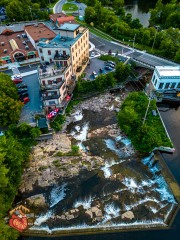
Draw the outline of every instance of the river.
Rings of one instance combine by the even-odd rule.
[[[166,230],[160,230],[138,231],[125,232],[115,233],[107,233],[101,234],[74,236],[62,237],[52,238],[56,240],[65,240],[69,239],[74,240],[85,240],[83,239],[90,240],[107,240],[111,239],[116,240],[122,239],[131,240],[131,239],[138,240],[144,240],[145,237],[148,240],[167,240],[171,239],[175,240],[179,239],[180,231],[180,211],[176,217],[173,224],[170,229]],[[178,182],[180,184],[180,144],[179,146],[180,138],[179,130],[180,114],[180,109],[171,108],[165,107],[160,107],[160,112],[173,142],[176,149],[175,154],[163,154],[164,159]],[[48,237],[45,238],[41,237],[24,237],[23,240],[39,240],[43,239],[47,240],[53,239]]]
[[[131,13],[133,19],[137,18],[139,19],[141,24],[145,27],[148,27],[149,23],[150,14],[149,9],[151,9],[155,7],[157,0],[150,0],[152,1],[144,0],[125,0],[125,7],[126,13]],[[165,3],[169,1],[167,0],[162,1]]]

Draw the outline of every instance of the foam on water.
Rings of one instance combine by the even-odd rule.
[[[125,145],[127,146],[131,144],[131,140],[130,139],[126,137],[118,136],[117,138],[116,136],[116,141],[121,142]]]
[[[82,112],[80,111],[81,110],[77,111],[73,114],[74,118],[74,120],[73,118],[74,122],[82,120],[83,116]]]
[[[80,149],[84,151],[84,152],[88,152],[87,151],[86,147],[81,143],[83,142],[77,144],[77,145],[79,148]]]
[[[77,140],[81,141],[85,141],[86,139],[89,127],[89,124],[87,123],[82,126],[82,130],[79,129],[77,125],[76,128],[77,130],[78,128],[78,134],[77,134],[73,132],[71,132],[71,135]]]
[[[155,190],[160,193],[161,197],[161,200],[167,200],[167,201],[172,203],[176,203],[176,201],[173,195],[170,190],[168,185],[167,184],[165,180],[162,176],[158,176],[155,181],[158,184],[158,188]]]
[[[93,197],[92,199],[90,195],[88,198],[82,200],[82,199],[77,200],[74,205],[74,208],[78,208],[79,206],[83,206],[84,209],[88,209],[91,208],[91,204],[93,200]]]
[[[34,223],[35,226],[39,226],[43,223],[47,221],[48,219],[52,217],[53,213],[53,211],[51,210],[49,211],[45,214],[42,214],[37,217]]]
[[[137,184],[133,178],[127,178],[127,177],[123,179],[122,183],[132,192],[133,192],[139,188],[138,184]]]
[[[115,218],[119,216],[120,212],[120,208],[116,207],[115,206],[112,202],[111,204],[109,204],[105,205],[104,209],[105,213],[103,222],[105,222],[113,218]]]
[[[65,193],[67,189],[66,190],[67,183],[62,184],[61,186],[57,186],[53,187],[52,191],[51,189],[50,198],[50,208],[51,208],[61,201],[62,200],[63,200],[66,195],[66,193]]]

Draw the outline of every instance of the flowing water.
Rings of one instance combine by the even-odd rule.
[[[105,132],[101,132],[101,136],[93,136],[88,138],[88,132],[93,132],[103,126],[115,123],[115,116],[113,112],[105,111],[105,115],[101,113],[97,113],[102,119],[106,116],[107,121],[106,124],[97,117],[93,111],[86,110],[75,114],[76,120],[68,126],[68,132],[73,137],[73,141],[84,149],[88,148],[92,155],[101,156],[105,160],[103,165],[100,169],[89,171],[86,167],[78,177],[67,179],[57,185],[47,188],[44,194],[49,205],[49,210],[37,216],[34,226],[30,229],[39,230],[44,230],[49,233],[56,231],[65,230],[69,231],[73,229],[87,229],[105,227],[125,228],[129,227],[134,228],[140,227],[141,228],[153,226],[166,226],[166,221],[171,213],[173,207],[177,205],[176,201],[163,177],[159,174],[160,168],[158,164],[154,159],[152,154],[142,159],[138,157],[133,148],[129,139],[123,135],[112,137]],[[122,214],[128,211],[132,211],[134,215],[132,219],[123,219]],[[67,221],[67,217],[75,208],[78,212],[77,216]],[[88,211],[92,211],[92,216],[88,216]],[[93,213],[93,208],[96,209]]]
[[[53,206],[51,210],[46,214],[40,216],[36,221],[36,229],[41,225],[41,227],[51,232],[55,226],[47,227],[47,224],[42,227],[42,223],[46,222],[53,215],[59,203],[59,210],[63,211],[63,203],[69,203],[69,207],[76,208],[80,207],[86,210],[90,208],[97,197],[100,198],[103,203],[104,217],[101,224],[109,223],[111,220],[111,225],[125,227],[127,223],[112,221],[112,219],[119,219],[119,216],[122,210],[132,210],[141,215],[141,220],[136,218],[131,224],[137,227],[139,225],[145,224],[149,226],[156,224],[163,225],[162,218],[159,218],[158,212],[166,212],[165,221],[171,211],[175,201],[164,179],[157,173],[159,168],[152,155],[142,159],[140,163],[140,171],[135,160],[128,161],[126,157],[120,160],[119,154],[120,148],[117,149],[111,138],[106,138],[101,143],[103,147],[105,146],[111,151],[117,155],[117,159],[112,160],[106,162],[104,167],[102,167],[100,176],[91,174],[86,180],[86,184],[79,185],[81,191],[75,194],[72,201],[67,201],[63,202],[66,197],[72,194],[72,189],[71,182],[60,186],[60,192],[57,196],[58,201],[54,201],[56,191],[53,187],[49,193],[49,201]],[[153,231],[136,231],[136,232],[104,234],[82,236],[52,238],[55,239],[83,239],[90,239],[94,240],[99,239],[115,239],[131,239],[140,240],[145,238],[148,240],[160,240],[179,239],[180,227],[179,222],[180,214],[178,214],[172,226],[169,230]],[[179,183],[180,181],[180,176],[179,172],[180,166],[180,151],[179,146],[180,136],[179,132],[180,110],[178,109],[161,108],[161,113],[176,148],[175,154],[163,154],[164,157],[168,165],[173,172]],[[121,173],[125,175],[125,171],[128,171],[128,175],[122,179],[121,184],[111,185],[109,179],[113,173],[117,173],[121,169]],[[116,202],[108,198],[112,192],[122,197],[121,201],[125,200],[124,204],[117,205]],[[69,228],[75,227],[86,228],[88,223],[82,222],[73,225]],[[73,132],[75,127],[78,126],[83,130],[84,122],[75,124],[68,130]],[[147,213],[143,208],[143,206],[148,204],[149,214],[153,220],[147,219]],[[27,237],[24,239],[33,240],[42,239],[39,237]],[[149,170],[145,173],[146,177],[143,175],[142,166]],[[150,190],[149,194],[145,196],[146,190]],[[113,141],[120,140],[121,136]],[[138,176],[134,171],[135,169],[138,173]],[[134,197],[129,201],[130,196]],[[145,214],[142,221],[142,214]],[[68,226],[63,226],[60,228],[64,228]],[[76,192],[77,188],[73,191]],[[50,239],[48,236],[46,239]],[[157,216],[153,218],[152,216]]]

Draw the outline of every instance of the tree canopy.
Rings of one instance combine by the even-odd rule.
[[[17,89],[15,85],[9,76],[3,73],[0,73],[0,126],[2,127],[6,127],[17,122],[19,119],[20,113],[23,105],[18,99]]]
[[[148,104],[148,97],[142,92],[134,92],[130,93],[123,103],[118,114],[118,123],[120,127],[127,135],[131,140],[136,149],[142,152],[148,152],[152,151],[155,147],[162,146],[171,146],[170,140],[167,137],[159,116],[152,116],[152,110],[156,110],[156,105],[155,100],[151,100],[146,119],[144,120],[145,115]]]

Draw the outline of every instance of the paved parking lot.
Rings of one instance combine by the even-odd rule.
[[[33,116],[34,114],[42,111],[42,103],[40,93],[40,88],[37,74],[33,74],[25,77],[23,77],[23,83],[27,84],[28,88],[28,95],[29,93],[30,102],[29,102],[23,106],[23,107],[20,118],[20,122],[34,123]]]
[[[95,79],[94,78],[92,75],[93,70],[94,71],[98,74],[97,75],[101,74],[100,71],[101,68],[103,70],[102,74],[105,74],[109,72],[111,72],[105,69],[104,70],[105,65],[105,61],[103,61],[97,58],[92,58],[90,61],[90,65],[87,66],[84,72],[86,73],[85,78],[91,80]]]

